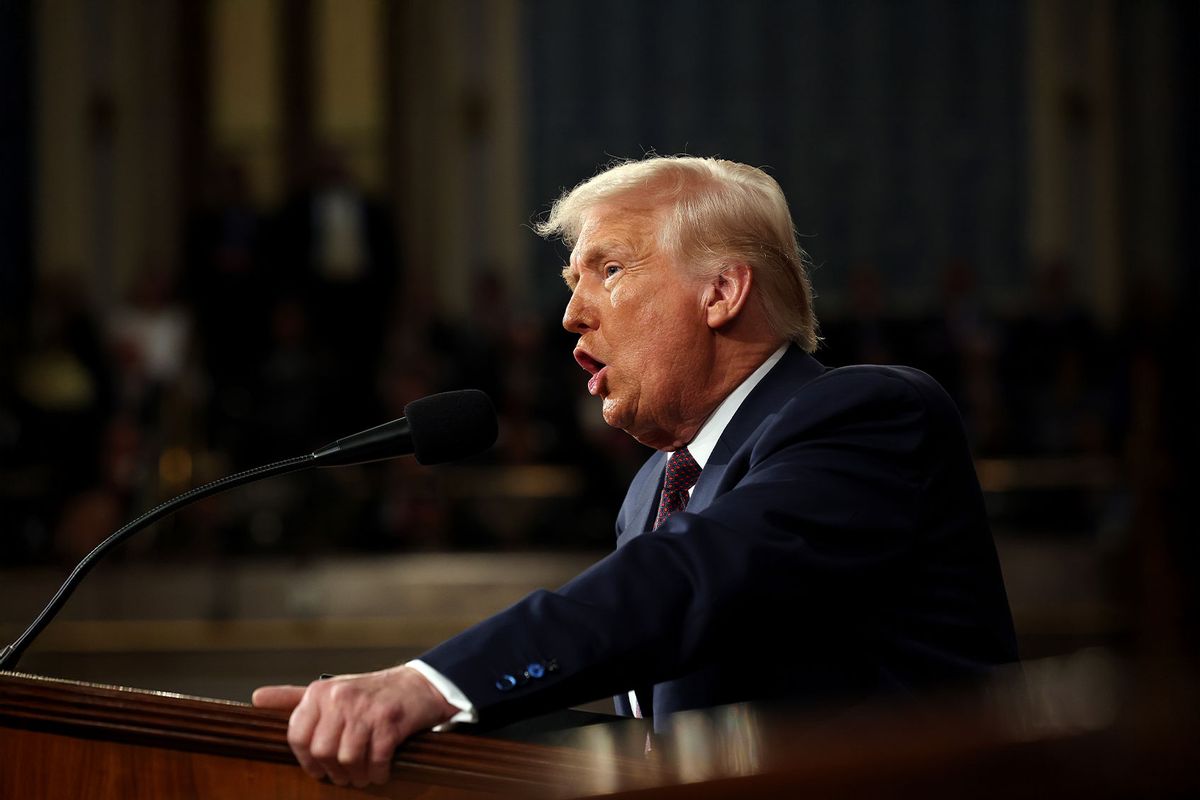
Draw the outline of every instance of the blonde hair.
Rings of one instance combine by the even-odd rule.
[[[806,254],[798,244],[787,202],[778,183],[761,169],[726,160],[684,156],[651,156],[644,159],[618,162],[563,194],[553,204],[545,219],[534,224],[537,233],[546,238],[559,238],[571,248],[579,237],[587,213],[597,205],[631,193],[642,193],[665,210],[658,238],[660,246],[701,278],[715,277],[733,263],[745,263],[753,270],[758,302],[772,331],[812,353],[819,342]]]

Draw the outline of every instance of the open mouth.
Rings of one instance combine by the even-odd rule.
[[[588,380],[588,389],[590,394],[597,395],[600,391],[602,381],[607,369],[607,365],[592,356],[580,348],[575,348],[574,357],[583,369],[590,373],[592,377]]]

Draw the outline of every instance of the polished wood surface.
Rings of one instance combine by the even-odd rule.
[[[177,796],[274,797],[472,797],[487,796],[560,797],[663,783],[661,771],[651,762],[564,748],[448,733],[418,735],[397,751],[391,783],[368,790],[343,789],[311,780],[296,764],[286,743],[287,713],[257,709],[245,704],[0,672],[0,797],[158,797]]]
[[[313,781],[296,766],[285,741],[286,713],[259,710],[243,704],[0,672],[0,797],[482,798],[487,797],[764,798],[799,796],[829,798],[1081,798],[1180,798],[1200,796],[1200,688],[1194,665],[1162,662],[1131,664],[1104,652],[1083,651],[1077,655],[1014,666],[983,687],[940,696],[913,696],[883,704],[790,713],[744,705],[681,713],[661,722],[661,733],[649,739],[637,720],[542,731],[522,742],[460,733],[423,734],[398,749],[390,784],[361,790]]]
[[[296,767],[191,751],[175,750],[4,728],[0,730],[0,749],[4,763],[0,777],[0,796],[7,798],[163,798],[296,798],[317,800],[364,797],[417,798],[471,798],[496,797],[494,793],[401,780],[373,790],[343,788],[306,778]]]

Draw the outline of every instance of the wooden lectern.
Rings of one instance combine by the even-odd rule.
[[[457,733],[419,734],[397,750],[390,784],[358,790],[312,780],[296,764],[286,743],[286,712],[266,711],[242,704],[0,672],[0,798],[453,798],[618,796],[637,800],[760,799],[785,797],[950,799],[1037,797],[1084,800],[1200,796],[1200,687],[1193,674],[1156,667],[1143,681],[1122,680],[1106,660],[1085,654],[1072,660],[1028,665],[977,693],[850,709],[837,715],[776,715],[747,704],[673,715],[647,755],[644,728],[623,728],[620,722],[571,729],[552,746]]]
[[[391,783],[362,790],[315,781],[298,767],[286,742],[287,712],[261,710],[244,704],[0,672],[0,798],[287,798],[413,798],[558,797],[596,794],[662,783],[652,763],[570,749],[450,733],[417,735],[397,751]]]

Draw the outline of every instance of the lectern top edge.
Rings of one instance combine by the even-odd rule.
[[[0,727],[46,732],[63,736],[233,757],[251,761],[295,764],[286,740],[288,712],[262,709],[242,703],[51,678],[12,672],[0,672]],[[426,733],[414,737],[397,751],[395,773],[410,781],[485,789],[489,792],[558,797],[585,786],[647,786],[663,782],[649,765],[601,758],[571,749],[451,733]]]

